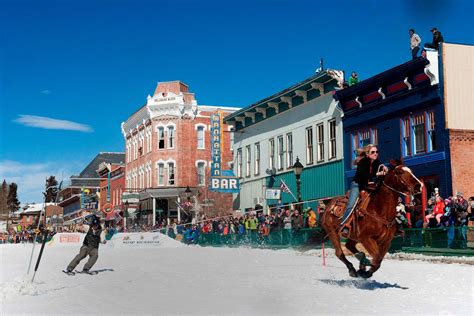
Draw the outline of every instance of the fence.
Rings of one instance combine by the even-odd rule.
[[[405,229],[405,237],[398,236],[393,239],[389,252],[394,252],[403,251],[417,253],[431,253],[441,255],[457,255],[474,256],[474,250],[471,239],[474,234],[474,227],[457,227],[451,226],[444,228],[416,229]],[[242,235],[237,234],[201,233],[193,243],[203,246],[224,247],[237,247],[241,246],[263,248],[271,248],[275,249],[309,247],[316,249],[322,247],[322,238],[326,234],[319,228],[313,229],[301,229],[297,230],[277,229],[270,232],[267,236],[263,236],[255,232],[247,232]],[[175,236],[171,233],[172,237],[182,241],[182,235]],[[326,246],[332,247],[329,240],[325,239]],[[468,234],[470,243],[468,246]]]

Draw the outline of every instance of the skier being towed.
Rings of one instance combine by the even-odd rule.
[[[74,269],[80,262],[83,259],[89,254],[89,258],[84,266],[82,272],[85,273],[90,273],[90,270],[97,260],[98,258],[98,252],[99,244],[101,243],[105,244],[107,242],[105,239],[105,233],[102,229],[100,221],[96,216],[92,221],[89,229],[84,239],[84,241],[79,253],[69,264],[65,273],[72,275],[74,274]]]

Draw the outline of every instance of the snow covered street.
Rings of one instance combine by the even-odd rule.
[[[33,284],[29,283],[32,275],[26,276],[27,267],[32,245],[0,245],[1,267],[1,315],[26,314],[79,314],[96,315],[101,314],[210,315],[261,315],[268,314],[291,315],[340,314],[413,314],[472,315],[474,311],[474,282],[473,265],[436,263],[417,260],[399,260],[387,258],[372,279],[366,280],[350,278],[345,267],[330,251],[326,260],[327,266],[322,266],[321,251],[310,251],[303,253],[291,250],[266,250],[239,248],[204,248],[197,246],[185,246],[163,236],[163,241],[159,246],[137,247],[119,247],[110,242],[100,248],[99,259],[93,269],[99,271],[98,276],[82,275],[69,276],[61,272],[78,251],[80,246],[46,246],[42,261]],[[40,248],[38,244],[35,249],[35,261]],[[83,269],[84,259],[76,269]]]

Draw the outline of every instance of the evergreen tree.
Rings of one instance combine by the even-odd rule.
[[[58,194],[58,189],[57,187],[58,183],[54,176],[51,176],[46,180],[44,196],[45,200],[46,203],[51,202],[55,202]]]
[[[0,217],[7,216],[8,214],[7,197],[8,199],[8,185],[5,179],[4,180],[0,189]]]
[[[20,203],[18,199],[17,190],[17,184],[12,182],[9,186],[9,190],[7,200],[8,209],[10,212],[14,212],[20,209]]]

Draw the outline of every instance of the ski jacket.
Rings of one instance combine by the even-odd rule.
[[[100,243],[105,237],[101,228],[95,230],[91,227],[90,227],[84,239],[84,240],[83,244],[91,248],[98,248]]]

